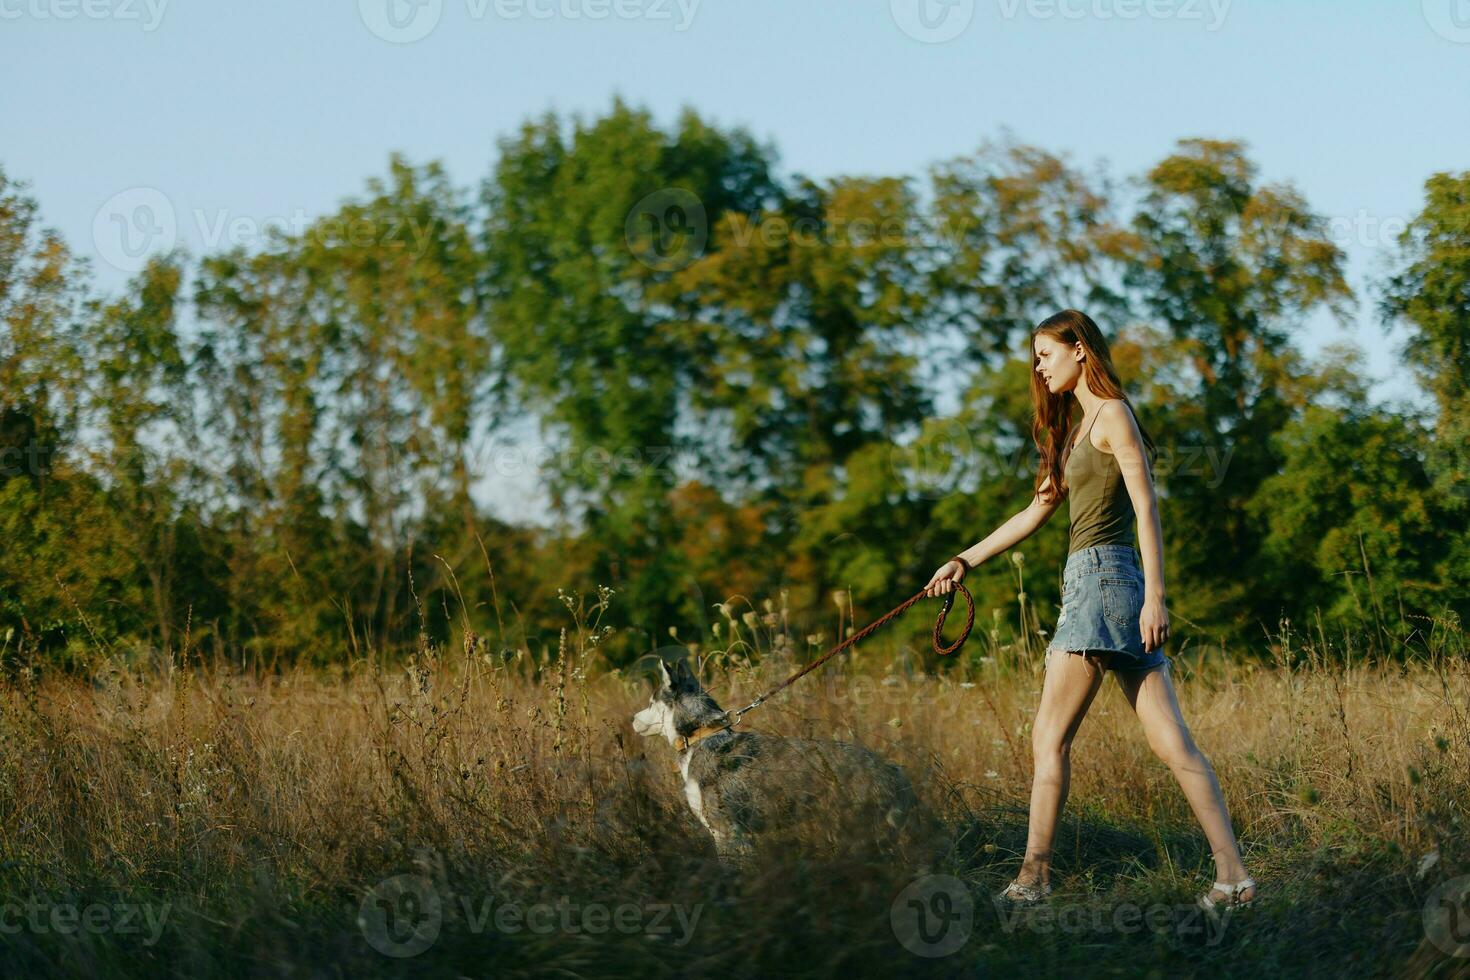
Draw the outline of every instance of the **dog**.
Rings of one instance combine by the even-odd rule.
[[[928,822],[905,770],[861,746],[843,741],[794,738],[730,729],[724,712],[681,659],[671,666],[659,659],[659,683],[648,704],[631,719],[636,734],[646,737],[663,736],[676,751],[676,766],[690,809],[712,837],[720,863],[728,867],[746,867],[760,843],[784,839],[789,834],[826,835],[827,841],[841,845],[862,842],[904,846],[907,836]]]

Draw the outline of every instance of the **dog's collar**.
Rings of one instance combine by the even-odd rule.
[[[727,723],[720,725],[708,725],[699,727],[688,736],[678,735],[674,742],[675,747],[680,754],[687,752],[700,742],[718,733],[730,730],[732,726]]]

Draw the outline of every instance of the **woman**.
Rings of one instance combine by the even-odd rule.
[[[1156,454],[1152,440],[1140,430],[1112,364],[1107,344],[1093,320],[1077,310],[1066,310],[1042,321],[1030,336],[1035,365],[1031,385],[1035,415],[1032,430],[1041,458],[1033,502],[988,536],[939,568],[925,588],[929,595],[946,595],[972,568],[1018,544],[1047,521],[1065,496],[1070,504],[1069,544],[1056,634],[1048,648],[1041,701],[1033,727],[1034,770],[1027,849],[1019,875],[999,896],[1018,904],[1042,901],[1050,892],[1052,841],[1068,789],[1071,744],[1107,670],[1112,670],[1141,723],[1152,751],[1173,771],[1211,845],[1218,879],[1198,903],[1210,914],[1220,905],[1246,905],[1255,899],[1255,882],[1247,875],[1214,770],[1194,742],[1179,709],[1163,647],[1169,638],[1158,508],[1145,446],[1151,461]],[[1081,406],[1080,437],[1073,439],[1072,402]],[[1134,549],[1135,522],[1140,549]]]

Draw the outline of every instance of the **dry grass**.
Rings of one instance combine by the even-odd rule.
[[[975,900],[973,926],[961,951],[943,958],[917,957],[897,940],[889,913],[916,869],[888,860],[789,855],[738,876],[721,871],[670,770],[671,750],[633,736],[627,720],[648,699],[645,679],[593,671],[598,633],[583,622],[540,671],[526,652],[490,657],[474,637],[453,652],[424,648],[406,665],[262,677],[194,666],[104,674],[92,682],[22,673],[4,688],[0,718],[0,883],[9,917],[0,920],[0,972],[82,975],[726,975],[957,975],[998,970],[1171,975],[1244,971],[1450,974],[1470,961],[1449,958],[1426,940],[1420,910],[1433,885],[1470,871],[1466,829],[1470,680],[1462,632],[1442,629],[1408,665],[1324,662],[1325,646],[1294,648],[1288,636],[1273,668],[1177,659],[1176,683],[1197,740],[1216,766],[1252,870],[1263,885],[1263,906],[1212,938],[1179,927],[1071,929],[1007,921],[986,898],[1013,874],[1025,836],[1030,724],[1041,682],[1035,659],[995,654],[939,680],[894,664],[897,640],[874,637],[851,663],[832,665],[749,717],[752,727],[771,732],[860,739],[907,766],[953,834],[938,871],[963,879]],[[1057,904],[1105,915],[1122,904],[1183,904],[1209,879],[1209,853],[1172,775],[1151,756],[1127,704],[1110,680],[1081,730],[1057,857]],[[708,662],[706,682],[726,707],[751,696],[792,659],[767,652],[762,668],[729,636]],[[371,890],[398,875],[439,907],[403,905],[388,919]],[[383,955],[369,940],[413,943],[412,924],[437,914],[440,927],[425,951],[406,958]],[[548,931],[493,915],[502,909],[574,908]],[[121,928],[128,907],[162,920],[155,934]]]

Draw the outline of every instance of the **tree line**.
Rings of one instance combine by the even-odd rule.
[[[1054,310],[1078,306],[1102,324],[1124,383],[1156,443],[1169,605],[1181,637],[1257,650],[1283,619],[1361,633],[1396,654],[1470,612],[1470,172],[1435,174],[1368,296],[1351,289],[1330,224],[1292,186],[1263,180],[1242,142],[1186,138],[1151,169],[1123,180],[1009,139],[931,166],[923,177],[782,177],[775,149],[685,110],[669,129],[617,99],[598,119],[538,117],[506,137],[479,188],[456,187],[439,164],[391,158],[387,172],[319,221],[213,254],[159,253],[115,295],[98,290],[89,263],[44,223],[25,185],[0,171],[0,631],[5,659],[84,668],[99,654],[202,648],[241,662],[335,661],[474,633],[488,650],[556,648],[560,589],[614,588],[608,656],[617,662],[705,629],[715,604],[737,595],[753,602],[781,593],[814,629],[830,625],[833,592],[864,622],[917,591],[943,559],[982,537],[1030,499],[1029,328]],[[1054,621],[1067,520],[1060,516],[1020,548],[1025,564],[998,562],[968,579],[983,615],[1009,634]],[[1376,403],[1360,350],[1338,343],[1309,360],[1293,341],[1312,315],[1348,320],[1363,305],[1410,336],[1403,352],[1429,408]],[[514,519],[492,496],[508,471],[534,469],[557,518],[550,529]],[[530,459],[515,436],[531,428],[552,450]]]

